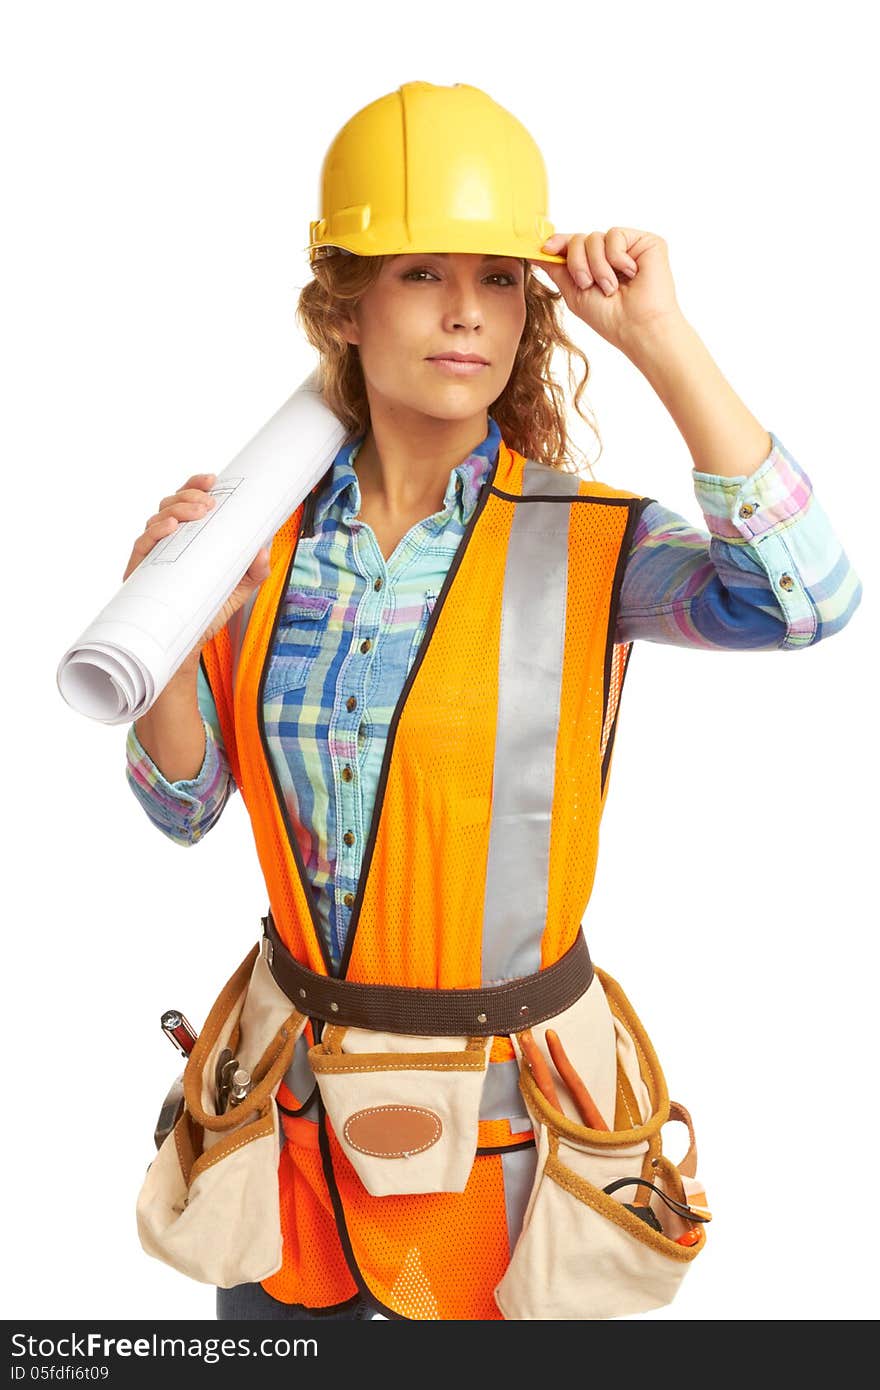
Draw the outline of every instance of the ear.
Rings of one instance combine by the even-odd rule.
[[[340,321],[339,330],[340,334],[345,341],[353,345],[359,345],[360,341],[360,334],[358,326],[351,315],[348,315]]]

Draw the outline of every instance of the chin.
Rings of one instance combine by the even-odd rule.
[[[408,413],[451,422],[469,419],[481,411],[488,411],[504,386],[487,380],[483,373],[480,378],[440,379],[426,383],[423,378],[412,383],[412,390],[401,390],[402,372],[387,390],[383,383],[375,383],[375,394],[390,410],[402,415]],[[373,387],[367,380],[367,393],[369,398]]]
[[[448,408],[451,413],[469,413],[487,407],[491,401],[495,400],[501,388],[496,389],[494,383],[488,383],[485,374],[481,374],[480,378],[444,379],[433,384],[428,392],[419,392],[420,396]]]
[[[467,420],[484,410],[489,411],[489,401],[481,398],[467,398],[467,393],[458,391],[454,394],[459,398],[451,400],[447,398],[449,393],[443,393],[443,397],[424,404],[419,408],[423,414],[439,419],[450,421]]]

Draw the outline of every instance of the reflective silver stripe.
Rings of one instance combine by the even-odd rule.
[[[315,1087],[316,1081],[307,1057],[309,1044],[304,1034],[301,1034],[296,1043],[291,1063],[283,1079],[284,1083],[302,1105],[311,1094]]]
[[[537,1163],[537,1148],[530,1147],[525,1149],[515,1149],[501,1154],[509,1248],[511,1256],[522,1228],[525,1211],[534,1181]]]
[[[522,1123],[512,1123],[511,1128],[516,1133],[532,1127],[519,1087],[519,1063],[512,1059],[504,1062],[492,1062],[488,1066],[482,1093],[479,1114],[480,1120],[506,1119]]]
[[[562,677],[567,593],[568,541],[571,507],[556,501],[524,501],[516,505],[507,554],[502,609],[498,683],[499,689],[492,808],[485,894],[482,951],[482,984],[493,985],[540,970],[540,942],[546,920],[554,775]],[[578,496],[580,477],[527,460],[523,472],[522,497],[546,494],[563,497]]]

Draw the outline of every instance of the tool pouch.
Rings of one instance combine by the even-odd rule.
[[[535,1127],[538,1164],[520,1235],[505,1273],[493,1294],[505,1319],[600,1319],[641,1312],[667,1304],[674,1296],[687,1269],[705,1245],[706,1207],[697,1205],[696,1150],[689,1114],[679,1105],[669,1101],[665,1080],[651,1042],[620,986],[598,968],[590,989],[602,984],[616,1034],[617,1066],[614,1114],[602,1113],[611,1131],[593,1130],[551,1105],[538,1088],[514,1034],[520,1062],[520,1087]],[[663,1154],[661,1130],[670,1119],[685,1121],[692,1144],[679,1166]],[[573,1065],[586,1082],[590,1075],[590,1053],[569,1052]],[[533,1039],[548,1060],[550,1056],[542,1030],[532,1029]],[[558,1083],[560,1103],[568,1107],[569,1092]],[[648,1221],[628,1207],[642,1208]],[[695,1244],[677,1244],[681,1236]]]
[[[263,1280],[280,1268],[283,1256],[277,1167],[281,1148],[275,1095],[291,1060],[295,1044],[307,1021],[276,984],[258,944],[254,946],[217,998],[183,1072],[184,1110],[150,1165],[137,1200],[137,1225],[141,1243],[146,1252],[198,1281],[226,1287]],[[244,1101],[223,1114],[217,1114],[215,1080],[218,1055],[228,1046],[251,1075],[254,1085]]]
[[[366,1189],[373,1196],[464,1191],[476,1155],[481,1094],[485,1080],[491,1037],[418,1037],[327,1024],[320,1042],[307,1053],[327,1114],[339,1142]]]

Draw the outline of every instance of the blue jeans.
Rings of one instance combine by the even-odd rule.
[[[347,1302],[327,1310],[310,1309],[300,1304],[288,1304],[275,1299],[266,1292],[260,1282],[240,1284],[231,1288],[216,1288],[216,1314],[218,1320],[232,1320],[351,1319],[372,1319],[373,1311],[362,1297],[356,1296]]]

